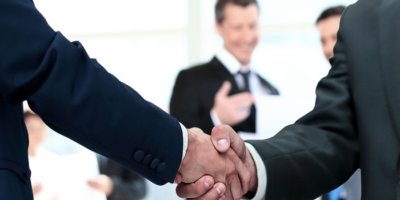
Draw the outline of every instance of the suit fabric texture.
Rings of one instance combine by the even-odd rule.
[[[78,42],[70,42],[60,33],[53,30],[35,7],[31,0],[0,0],[0,25],[2,30],[0,34],[0,54],[2,58],[0,62],[0,199],[15,200],[31,200],[32,196],[27,151],[28,139],[23,117],[23,100],[27,100],[30,106],[45,122],[52,129],[82,144],[92,150],[109,157],[140,174],[155,183],[160,184],[173,181],[182,158],[182,131],[178,122],[160,109],[143,99],[139,94],[110,74],[95,60],[89,58],[82,45]],[[151,157],[150,163],[142,162],[145,157]]]
[[[316,104],[314,109],[295,123],[286,127],[272,139],[261,141],[249,141],[257,149],[265,163],[267,170],[267,178],[266,199],[312,199],[323,193],[327,192],[345,182],[357,168],[361,168],[362,180],[362,200],[375,200],[380,199],[391,200],[400,199],[400,83],[400,20],[394,20],[400,18],[400,1],[394,0],[361,0],[347,8],[342,16],[337,42],[334,51],[334,56],[331,60],[332,68],[326,77],[319,82],[316,92],[317,96]]]
[[[220,61],[215,56],[210,62],[199,65],[180,71],[176,79],[170,103],[170,113],[187,127],[200,127],[205,133],[210,133],[214,125],[210,115],[210,112],[214,104],[214,99],[215,95],[222,85],[224,81],[229,81],[232,86],[229,95],[237,94],[237,93],[242,92],[239,88],[234,77]],[[279,95],[278,90],[266,80],[257,74],[257,76],[264,87],[269,91],[271,95]],[[240,131],[247,126],[249,126],[250,120],[246,119],[246,120],[232,127],[237,131]]]

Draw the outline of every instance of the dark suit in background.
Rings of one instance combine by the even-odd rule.
[[[347,180],[354,171],[360,167],[362,176],[362,200],[393,200],[400,199],[400,63],[400,19],[400,0],[361,0],[346,9],[342,16],[333,58],[331,60],[332,68],[327,76],[320,81],[317,88],[317,98],[315,108],[309,113],[292,125],[285,128],[276,136],[271,139],[261,141],[248,141],[254,146],[261,156],[267,168],[267,180],[266,199],[270,200],[279,199],[310,199],[330,190]]]
[[[111,178],[113,183],[113,190],[106,200],[136,200],[143,199],[146,195],[146,184],[145,179],[136,173],[107,158],[102,156],[98,156],[99,164],[100,174],[104,174]]]
[[[27,100],[32,110],[40,116],[50,128],[95,151],[113,159],[137,172],[155,183],[160,184],[173,181],[182,158],[182,131],[178,122],[160,109],[143,99],[140,95],[107,72],[97,61],[89,58],[80,42],[71,43],[62,34],[51,29],[45,20],[34,6],[32,0],[0,0],[0,108],[0,200],[32,200],[32,195],[27,152],[28,138],[23,118],[23,100]],[[151,156],[150,163],[142,161],[147,155]]]
[[[229,95],[237,94],[237,93],[242,92],[239,88],[234,77],[218,59],[215,56],[210,62],[195,66],[181,71],[177,76],[170,103],[170,113],[174,116],[187,127],[200,127],[205,133],[210,133],[214,125],[210,115],[210,111],[214,104],[214,99],[215,95],[222,85],[224,81],[230,81],[232,88]],[[279,94],[278,90],[262,77],[257,75],[261,83],[271,95],[277,95]],[[244,127],[249,126],[250,121],[248,119],[232,127],[237,131],[242,131]]]

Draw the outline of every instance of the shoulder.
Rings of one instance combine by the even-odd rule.
[[[212,74],[214,74],[221,68],[223,68],[223,66],[215,57],[208,62],[197,64],[191,66],[187,68],[182,70],[179,72],[179,76],[188,77],[193,77],[193,78],[197,77],[201,77],[208,76]]]

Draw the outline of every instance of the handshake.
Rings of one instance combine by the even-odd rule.
[[[182,161],[176,176],[175,181],[178,185],[176,189],[177,195],[183,198],[196,199],[239,199],[248,193],[255,193],[257,189],[257,172],[253,159],[240,136],[230,127],[225,125],[215,126],[212,132],[211,137],[199,129],[195,128],[188,129],[188,147],[185,156]]]

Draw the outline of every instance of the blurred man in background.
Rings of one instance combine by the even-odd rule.
[[[199,127],[209,134],[214,125],[221,124],[226,124],[230,125],[238,132],[256,133],[256,102],[255,98],[256,94],[267,95],[279,95],[278,90],[271,84],[252,69],[252,54],[258,43],[259,39],[259,6],[256,0],[218,0],[215,6],[215,26],[218,33],[221,37],[223,41],[223,46],[209,62],[202,64],[183,70],[178,74],[173,91],[170,103],[170,113],[183,123],[186,127]]]

